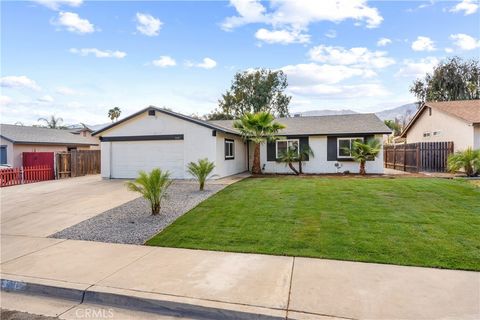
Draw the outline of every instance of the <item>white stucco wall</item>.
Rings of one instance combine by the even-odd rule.
[[[474,146],[474,130],[473,126],[462,120],[450,115],[436,109],[432,108],[430,115],[427,107],[408,130],[406,139],[407,143],[424,142],[429,142],[454,141],[454,151],[465,150],[466,148]],[[423,137],[424,132],[429,132],[432,134],[428,137]],[[439,135],[432,135],[436,131],[440,131]]]
[[[474,128],[474,144],[473,148],[476,149],[480,149],[480,125],[476,125]]]
[[[189,162],[195,162],[203,158],[207,158],[211,161],[216,161],[216,167],[215,172],[217,178],[226,176],[244,171],[242,167],[242,159],[245,152],[242,143],[236,141],[235,145],[237,154],[234,160],[224,160],[224,151],[223,140],[225,136],[218,132],[216,137],[212,135],[212,129],[172,116],[160,112],[156,112],[156,116],[149,116],[146,111],[145,113],[118,125],[104,132],[99,135],[104,137],[119,136],[163,135],[184,134],[184,155],[183,163],[184,175],[182,178],[192,178],[186,171],[186,167]],[[116,142],[101,142],[102,177],[109,178],[111,174],[111,146]],[[168,141],[160,141],[163,143],[168,143]]]
[[[314,157],[310,157],[309,161],[305,161],[303,164],[303,173],[318,174],[334,173],[338,172],[335,166],[336,161],[327,161],[327,136],[311,136],[309,139],[309,145],[314,153]],[[264,173],[292,173],[292,170],[284,163],[273,161],[267,161],[267,144],[261,144],[261,167],[265,165]],[[375,160],[366,162],[366,169],[367,173],[382,174],[384,173],[383,160],[383,148]],[[359,173],[359,163],[352,161],[338,161],[342,166],[338,171],[339,172],[349,171],[352,173]],[[253,145],[250,146],[250,168],[253,161]],[[375,138],[383,142],[383,135],[376,135]],[[298,164],[295,164],[295,168],[298,168]]]
[[[247,147],[242,138],[238,136],[227,134],[221,133],[217,133],[216,150],[216,163],[215,174],[219,177],[227,176],[246,171],[247,169]],[[225,159],[225,144],[224,146],[225,139],[230,139],[234,140],[234,159]]]

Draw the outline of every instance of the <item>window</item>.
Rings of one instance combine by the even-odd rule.
[[[441,131],[434,131],[433,134],[435,136],[437,136],[441,134]]]
[[[225,159],[227,160],[234,159],[234,140],[229,139],[225,139]]]
[[[337,141],[337,157],[340,158],[351,158],[351,153],[350,151],[353,146],[353,143],[356,141],[363,142],[364,140],[363,138],[359,137],[349,137],[347,138],[338,138]]]
[[[431,133],[429,132],[424,132],[423,135],[424,138],[430,137],[431,135]]]
[[[7,147],[6,145],[2,145],[1,147],[0,145],[0,164],[5,165],[3,164],[7,164]]]
[[[298,157],[299,153],[299,139],[288,139],[286,140],[277,140],[276,143],[276,157],[277,159],[281,157],[283,153],[287,152],[287,150],[292,150],[296,151]]]

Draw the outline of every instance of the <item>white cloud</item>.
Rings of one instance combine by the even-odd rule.
[[[325,64],[321,65],[314,63],[289,65],[280,68],[286,73],[291,86],[300,86],[320,84],[335,84],[348,79],[355,77],[370,78],[376,76],[376,73],[370,70],[342,65],[331,65]]]
[[[434,43],[435,42],[428,37],[422,36],[418,36],[416,40],[412,43],[411,48],[415,51],[432,51],[436,50]]]
[[[329,30],[325,33],[325,35],[326,37],[331,38],[332,38],[332,39],[337,37],[337,32],[335,30],[331,29]]]
[[[453,13],[462,12],[463,10],[464,15],[468,15],[476,13],[479,7],[478,1],[476,0],[463,0],[463,1],[457,4],[452,8],[451,7],[450,12],[455,12]]]
[[[34,2],[36,2],[50,9],[55,10],[59,10],[60,6],[65,5],[69,6],[76,7],[80,6],[83,2],[83,0],[34,0]]]
[[[81,34],[91,33],[95,31],[94,25],[86,19],[82,19],[77,13],[67,12],[59,12],[57,20],[53,21],[54,24],[65,27],[68,31]]]
[[[472,50],[477,48],[480,47],[480,40],[476,40],[476,39],[466,34],[452,34],[454,35],[450,35],[450,39],[453,40],[455,46],[462,50]]]
[[[124,52],[116,50],[117,51],[107,50],[100,50],[96,48],[83,48],[79,49],[75,48],[71,48],[69,51],[74,54],[77,54],[81,56],[87,56],[91,54],[97,57],[98,58],[115,58],[120,59],[124,58],[127,54]]]
[[[401,77],[415,78],[424,77],[427,73],[431,73],[436,65],[441,61],[435,57],[427,57],[417,61],[409,59],[404,60],[401,68],[396,74],[396,76]]]
[[[167,67],[171,67],[176,65],[176,61],[172,58],[169,56],[160,56],[160,58],[151,62],[155,66],[164,68]]]
[[[392,40],[388,38],[380,38],[377,42],[377,46],[382,47],[386,46],[392,43]]]
[[[348,1],[328,0],[317,1],[305,0],[288,1],[280,0],[272,0],[270,3],[270,11],[258,0],[231,0],[230,3],[236,10],[238,15],[226,18],[221,25],[222,29],[229,31],[240,26],[252,23],[263,23],[271,26],[276,30],[285,30],[299,34],[305,34],[310,24],[322,21],[328,21],[337,23],[349,19],[355,20],[357,24],[365,23],[368,28],[378,27],[383,20],[382,17],[376,8],[368,6],[366,0],[352,0]]]
[[[163,23],[159,20],[161,19],[156,18],[149,14],[143,13],[136,13],[136,17],[137,23],[136,29],[141,33],[147,36],[157,36]]]
[[[0,106],[7,106],[13,103],[13,98],[12,100],[9,96],[1,95],[0,96]]]
[[[55,89],[55,93],[62,95],[68,96],[71,95],[75,95],[79,93],[73,89],[64,86],[60,86]]]
[[[197,67],[207,69],[211,69],[216,67],[217,66],[217,62],[214,60],[210,58],[206,57],[200,63],[196,63],[191,61],[186,61],[184,65],[187,67]]]
[[[259,40],[272,44],[275,43],[285,44],[296,43],[308,43],[310,39],[310,36],[306,34],[302,34],[302,33],[298,31],[278,30],[272,30],[272,31],[262,28],[255,33],[255,37]]]
[[[326,97],[343,99],[347,98],[370,97],[377,97],[388,96],[390,93],[383,85],[375,83],[369,84],[341,85],[326,85],[322,84],[309,86],[297,87],[293,86],[288,89],[293,93],[303,95],[309,95],[322,96]]]
[[[339,47],[321,45],[311,48],[308,53],[311,60],[319,62],[337,65],[352,65],[378,69],[387,67],[395,63],[394,59],[387,56],[387,52],[383,51],[371,51],[367,48],[359,47],[347,49]]]
[[[41,102],[50,103],[54,101],[53,97],[49,95],[44,95],[44,96],[37,98],[37,101]]]
[[[25,88],[35,90],[39,92],[40,88],[36,82],[26,76],[7,76],[5,77],[0,78],[0,85],[1,87],[14,88]]]

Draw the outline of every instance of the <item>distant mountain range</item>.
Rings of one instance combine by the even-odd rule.
[[[414,115],[417,110],[417,104],[411,103],[412,104],[407,104],[397,107],[390,109],[383,110],[375,113],[381,120],[392,120],[396,118],[402,118],[405,116],[410,117]],[[349,109],[335,110],[326,109],[324,110],[314,110],[302,112],[299,114],[302,116],[316,116],[335,115],[353,114],[360,113]]]

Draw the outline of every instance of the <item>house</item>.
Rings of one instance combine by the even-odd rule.
[[[470,147],[474,149],[480,149],[480,100],[464,100],[462,101],[427,102],[422,105],[402,132],[401,137],[406,138],[406,143],[425,142],[432,142],[453,141],[454,147],[454,151],[464,150]]]
[[[89,149],[99,144],[79,135],[72,134],[67,130],[36,127],[4,124],[0,124],[0,146],[1,164],[15,167],[19,167],[23,165],[23,161],[22,156],[23,152],[66,152],[73,149]]]
[[[82,126],[75,128],[68,129],[71,133],[79,136],[84,137],[90,141],[91,142],[95,144],[95,145],[90,146],[91,151],[92,150],[99,150],[100,148],[100,142],[98,138],[91,135],[95,131],[91,128],[87,126],[83,125]]]
[[[140,170],[148,171],[157,167],[170,171],[172,177],[177,179],[190,178],[186,170],[187,163],[206,157],[216,163],[214,173],[218,178],[250,170],[253,160],[253,145],[244,141],[237,129],[233,128],[233,121],[204,121],[167,110],[154,107],[148,107],[104,128],[93,133],[94,137],[99,135],[101,143],[101,173],[103,178],[135,178]],[[279,140],[273,143],[263,144],[261,148],[261,164],[265,173],[290,173],[289,169],[282,163],[277,162],[277,156],[288,147],[301,147],[308,144],[316,155],[304,163],[304,172],[312,173],[358,172],[358,166],[342,148],[349,146],[356,139],[378,138],[382,142],[383,135],[391,132],[379,118],[373,114],[355,114],[349,115],[311,117],[280,118],[276,120],[286,126],[279,134]],[[381,152],[377,159],[367,162],[367,173],[383,173],[383,156]]]

